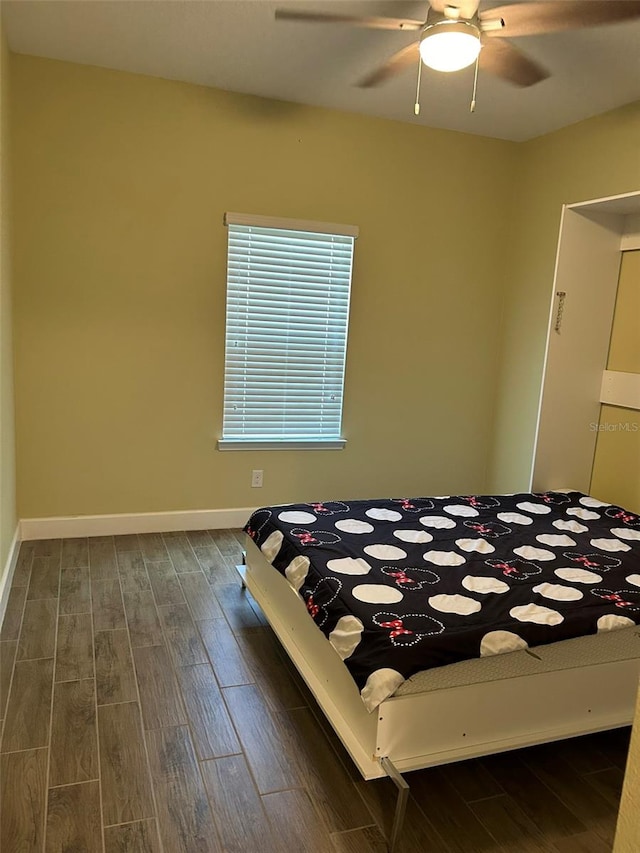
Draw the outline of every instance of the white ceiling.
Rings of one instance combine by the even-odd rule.
[[[268,0],[2,0],[2,12],[9,45],[16,52],[129,71],[294,102],[327,107],[512,140],[526,140],[640,98],[640,20],[606,27],[515,39],[513,43],[552,72],[552,77],[526,90],[480,73],[476,113],[469,115],[472,69],[446,75],[424,69],[420,118],[414,118],[415,74],[411,71],[376,89],[362,89],[353,84],[414,38],[416,34],[360,29],[345,26],[274,21],[274,10],[282,6],[352,14],[380,14],[425,18],[427,2],[363,2],[311,0],[272,2]],[[495,0],[482,0],[481,8],[499,5]]]

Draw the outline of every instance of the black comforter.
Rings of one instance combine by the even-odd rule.
[[[395,690],[401,682],[419,670],[640,623],[640,517],[617,506],[605,504],[579,492],[497,496],[465,496],[315,503],[262,508],[253,514],[245,529],[272,565],[286,577],[305,602],[311,616],[345,662],[370,709]]]

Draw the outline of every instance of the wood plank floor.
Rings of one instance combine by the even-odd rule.
[[[241,560],[240,531],[202,531],[23,543],[0,642],[0,850],[7,853],[221,853],[383,853],[396,797],[390,781],[363,782],[286,656],[255,602],[241,587],[233,566]],[[401,853],[558,853],[611,851],[629,736],[625,729],[408,774],[412,789]]]

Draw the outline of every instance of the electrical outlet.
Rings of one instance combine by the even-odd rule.
[[[263,487],[263,470],[259,469],[253,469],[251,476],[251,487]]]

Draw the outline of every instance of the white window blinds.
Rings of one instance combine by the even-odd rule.
[[[227,214],[228,246],[224,411],[222,446],[291,443],[338,442],[341,447],[341,419],[351,276],[355,229],[332,225],[346,233],[328,233],[324,224],[302,223],[278,220],[259,219],[259,224],[251,224],[252,217]],[[273,226],[263,225],[272,220]]]

